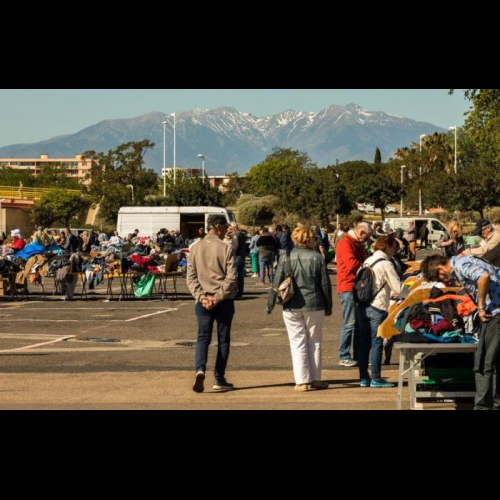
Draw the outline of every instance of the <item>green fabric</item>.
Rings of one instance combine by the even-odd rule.
[[[328,253],[326,257],[326,263],[328,264],[334,261],[336,256],[335,250],[331,249]]]
[[[454,379],[458,381],[465,382],[475,382],[475,375],[472,369],[462,368],[438,368],[428,367],[427,370],[427,374],[430,379],[440,380],[447,379]]]
[[[466,245],[477,246],[479,246],[481,241],[481,238],[479,237],[472,236],[468,237],[464,237]]]
[[[138,298],[148,297],[152,295],[154,288],[156,276],[152,274],[143,276],[138,284],[134,284],[135,297]]]

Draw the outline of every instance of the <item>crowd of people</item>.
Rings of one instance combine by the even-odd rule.
[[[419,230],[413,221],[406,230],[385,231],[380,223],[359,222],[350,228],[340,224],[331,234],[322,229],[299,225],[292,231],[287,226],[278,226],[274,231],[263,227],[254,236],[248,246],[252,264],[253,276],[265,284],[267,278],[272,285],[266,310],[271,315],[277,304],[283,307],[283,317],[289,337],[296,391],[325,390],[329,385],[322,380],[322,346],[325,318],[332,315],[333,307],[332,285],[328,266],[330,251],[334,252],[337,268],[337,289],[343,312],[339,364],[344,367],[359,367],[360,388],[384,389],[395,387],[382,376],[384,339],[379,336],[379,330],[388,317],[392,301],[404,295],[403,279],[410,261],[416,260],[418,239],[422,248],[428,248],[429,230]],[[461,224],[454,222],[449,226],[449,237],[438,244],[443,254],[428,256],[422,264],[422,279],[436,283],[453,281],[467,290],[473,297],[479,312],[481,327],[476,365],[477,393],[476,410],[500,409],[499,365],[500,361],[500,268],[500,231],[487,220],[479,221],[473,235],[481,238],[482,244],[476,248],[467,248]],[[237,225],[230,227],[224,217],[213,216],[208,220],[209,234],[192,250],[188,264],[188,286],[197,303],[196,309],[199,325],[194,392],[204,393],[209,349],[216,322],[218,326],[218,347],[214,391],[226,391],[235,388],[226,378],[231,342],[231,329],[235,311],[235,300],[244,294],[241,284],[241,262],[246,248]],[[367,282],[370,287],[361,301],[362,288]]]
[[[339,366],[359,369],[359,383],[361,388],[382,389],[395,387],[383,377],[384,340],[379,334],[394,301],[404,296],[404,277],[412,261],[417,260],[418,240],[422,249],[428,248],[429,233],[411,222],[407,228],[394,231],[378,223],[359,222],[350,226],[341,223],[332,231],[319,227],[313,228],[300,224],[293,230],[285,225],[272,228],[262,227],[252,237],[235,223],[229,224],[225,216],[215,215],[208,218],[208,233],[201,227],[195,240],[189,241],[178,231],[161,230],[153,237],[143,237],[138,230],[122,239],[118,233],[109,234],[87,231],[76,234],[69,228],[61,231],[38,228],[26,241],[19,230],[12,231],[9,241],[0,241],[0,268],[18,265],[20,259],[25,259],[26,268],[19,270],[23,277],[45,265],[59,269],[77,264],[81,272],[90,272],[95,263],[87,258],[98,259],[100,271],[114,265],[141,266],[150,272],[158,271],[160,256],[190,254],[186,264],[188,288],[195,299],[198,328],[194,392],[204,392],[209,350],[216,323],[218,340],[214,390],[224,392],[235,388],[226,378],[231,344],[231,329],[236,310],[235,301],[244,298],[247,258],[251,258],[252,276],[264,286],[271,285],[265,313],[272,314],[277,305],[281,307],[290,345],[296,392],[329,389],[322,377],[323,343],[325,318],[332,316],[334,299],[331,274],[337,274],[336,290],[342,307],[342,324],[339,349]],[[427,256],[422,265],[421,278],[432,283],[456,283],[466,289],[477,307],[481,324],[476,365],[477,395],[476,408],[483,410],[500,409],[500,227],[487,220],[481,220],[472,234],[482,242],[478,245],[468,245],[461,224],[456,221],[450,224],[447,237],[436,245],[442,254]],[[68,286],[67,298],[72,298],[75,286]],[[328,268],[333,260],[337,266]]]

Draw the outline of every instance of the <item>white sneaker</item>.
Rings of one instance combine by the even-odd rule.
[[[340,366],[348,368],[353,368],[358,366],[358,362],[357,362],[353,360],[341,360],[339,364]]]

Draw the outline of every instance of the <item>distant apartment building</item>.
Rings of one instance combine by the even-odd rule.
[[[224,190],[225,186],[230,182],[230,175],[215,176],[207,175],[206,178],[210,183],[212,187]],[[180,168],[180,166],[177,170],[178,172],[182,172],[185,176],[190,177],[203,177],[203,170],[199,168]],[[174,169],[172,168],[162,169],[162,175],[173,176]]]
[[[44,154],[37,158],[0,158],[0,167],[8,167],[13,169],[29,171],[36,177],[45,165],[53,165],[65,169],[68,177],[83,180],[91,170],[94,163],[93,161],[83,159],[82,155],[78,155],[74,158],[51,158],[49,154]]]

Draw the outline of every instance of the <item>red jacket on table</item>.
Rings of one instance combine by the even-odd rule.
[[[337,293],[352,293],[354,284],[358,271],[362,266],[366,259],[366,252],[363,245],[349,233],[342,238],[339,242],[336,249],[337,271]]]
[[[18,238],[14,238],[12,241],[12,243],[11,248],[15,251],[20,251],[24,249],[26,245],[25,241],[22,239]]]

